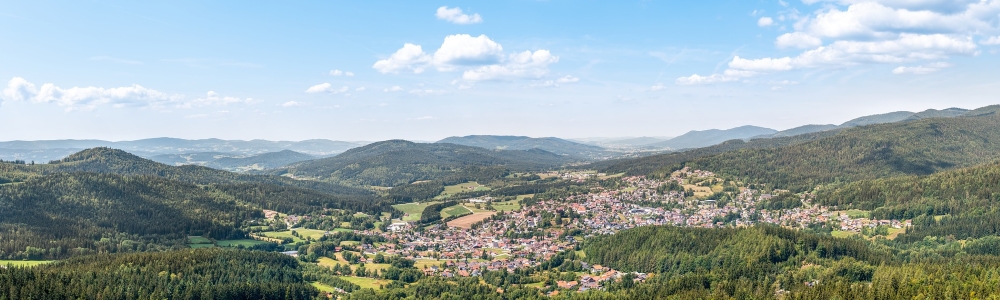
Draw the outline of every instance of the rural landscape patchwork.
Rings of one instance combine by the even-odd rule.
[[[1000,0],[802,0],[723,3],[528,1],[447,4],[416,1],[399,3],[75,2],[45,0],[38,3],[6,3],[0,19],[0,75],[11,78],[0,94],[0,300],[52,299],[1000,299],[1000,71]]]

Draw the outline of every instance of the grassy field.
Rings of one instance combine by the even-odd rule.
[[[357,245],[361,243],[358,241],[341,241],[340,245],[343,246]]]
[[[279,239],[287,238],[291,238],[295,242],[299,242],[303,241],[303,238],[310,237],[314,239],[319,239],[324,235],[326,231],[322,230],[297,228],[292,230],[297,232],[300,237],[296,237],[292,235],[291,230],[272,232],[266,232],[260,233],[267,237]]]
[[[905,233],[905,228],[889,228],[888,230],[889,234],[887,235],[887,239],[892,240],[893,240],[901,234]]]
[[[521,208],[520,201],[518,200],[511,200],[513,201],[501,202],[497,202],[492,204],[492,206],[495,210],[500,211],[509,211],[520,210]]]
[[[423,211],[427,206],[435,204],[440,202],[430,201],[432,202],[410,203],[393,205],[393,207],[409,215],[403,217],[402,221],[416,221],[420,220],[421,215]]]
[[[367,288],[378,289],[382,288],[379,286],[385,285],[389,283],[389,281],[383,280],[379,280],[370,278],[366,278],[350,276],[342,276],[338,278],[356,284],[362,288]]]
[[[191,244],[213,244],[212,240],[209,239],[204,237],[198,236],[189,236],[188,239],[188,243]]]
[[[456,216],[461,216],[470,214],[474,213],[469,209],[461,205],[456,205],[451,207],[446,208],[441,210],[441,217],[446,218]]]
[[[841,213],[843,213],[847,215],[851,218],[870,218],[870,211],[867,211],[855,209],[851,209],[851,210],[842,211]]]
[[[326,292],[333,293],[337,291],[333,287],[317,282],[312,282],[311,285],[317,289],[323,292]]]
[[[477,182],[473,181],[455,185],[445,186],[444,191],[437,197],[446,197],[452,195],[458,194],[463,192],[476,191],[486,191],[490,190],[490,188],[480,184]]]
[[[19,267],[30,267],[53,262],[54,261],[34,261],[12,260],[0,260],[0,266],[7,266],[9,265]]]
[[[266,244],[267,242],[250,239],[241,239],[239,240],[223,240],[217,241],[217,245],[221,247],[236,247],[240,245],[245,247],[249,247],[260,244]]]

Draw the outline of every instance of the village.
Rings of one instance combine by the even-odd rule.
[[[516,210],[500,212],[467,227],[440,225],[420,226],[412,222],[394,223],[385,231],[374,229],[356,231],[363,234],[381,236],[392,242],[358,246],[365,255],[372,256],[379,254],[398,256],[424,263],[422,270],[428,276],[458,277],[478,276],[484,271],[501,271],[514,272],[519,269],[532,268],[562,252],[579,250],[578,245],[589,236],[611,234],[627,229],[642,226],[666,225],[696,227],[751,226],[760,222],[794,228],[804,228],[816,224],[830,224],[843,234],[855,234],[880,226],[902,229],[910,225],[909,220],[875,220],[832,210],[827,207],[811,204],[808,193],[798,199],[803,205],[789,209],[771,210],[758,208],[758,203],[772,199],[774,195],[745,187],[733,189],[725,201],[692,195],[692,190],[704,189],[707,194],[710,184],[726,183],[710,172],[697,170],[681,169],[665,179],[652,179],[644,177],[620,177],[622,185],[614,189],[595,187],[589,192],[556,199],[537,200]],[[557,281],[558,288],[577,290],[599,289],[602,283],[622,278],[625,273],[598,265],[586,265],[578,280]],[[559,174],[561,178],[582,182],[594,174]],[[487,197],[464,200],[471,203],[481,204],[493,200]],[[652,274],[632,273],[635,281],[642,281]],[[288,223],[294,225],[297,216],[286,216]]]

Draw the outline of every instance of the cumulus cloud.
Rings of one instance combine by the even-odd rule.
[[[892,71],[897,74],[927,74],[941,69],[940,65],[927,63],[944,61],[956,56],[976,56],[981,52],[978,45],[1000,44],[1000,37],[994,35],[1000,32],[1000,0],[803,0],[807,4],[825,3],[812,14],[797,17],[793,32],[782,34],[775,39],[776,48],[804,49],[794,56],[751,58],[734,57],[723,74],[699,75],[678,78],[677,84],[691,84],[736,81],[742,77],[800,69],[832,67],[839,68],[871,64],[911,64],[911,66],[900,66]],[[725,73],[748,71],[754,72],[747,76],[730,76]]]
[[[289,101],[282,104],[280,105],[283,107],[290,107],[301,106],[301,103],[300,103],[296,101]]]
[[[462,9],[457,7],[453,8],[448,8],[447,6],[443,6],[438,8],[435,14],[438,19],[447,21],[456,24],[466,25],[471,24],[481,23],[483,20],[481,16],[478,13],[470,15],[463,13]]]
[[[908,74],[922,75],[936,72],[944,68],[952,67],[952,64],[944,62],[939,62],[921,66],[917,66],[909,67],[901,66],[896,68],[892,70],[892,73],[897,75]]]
[[[185,108],[196,107],[225,105],[243,103],[251,103],[255,100],[251,98],[242,98],[227,96],[221,96],[217,93],[213,91],[207,92],[205,97],[198,97],[193,100],[185,102],[178,107]]]
[[[20,77],[13,77],[3,91],[3,99],[11,101],[29,101],[37,103],[53,103],[66,108],[68,110],[91,110],[100,105],[108,104],[116,107],[161,105],[174,100],[182,100],[177,96],[172,96],[165,93],[143,87],[137,84],[132,86],[112,88],[92,87],[82,87],[62,88],[50,83],[44,84],[40,87]]]
[[[323,84],[318,84],[311,87],[306,90],[306,93],[330,93],[334,94],[347,92],[349,90],[349,86],[344,86],[340,88],[333,88],[330,83],[321,83]]]
[[[382,73],[398,73],[404,70],[411,70],[415,73],[420,73],[431,67],[443,72],[463,70],[462,79],[469,81],[498,80],[506,80],[518,78],[539,78],[548,73],[548,65],[558,62],[559,58],[547,50],[543,49],[532,51],[515,52],[505,56],[503,46],[483,34],[475,37],[465,34],[448,35],[439,49],[432,55],[425,53],[420,45],[406,44],[389,58],[377,61],[372,67]]]
[[[444,90],[424,89],[414,89],[409,91],[410,94],[414,94],[419,96],[423,96],[436,95],[444,94],[445,92]]]
[[[341,76],[352,77],[356,75],[352,72],[348,71],[342,71],[338,69],[337,69],[329,71],[331,72],[328,73],[333,76]]]
[[[395,92],[402,91],[403,89],[402,87],[398,86],[392,86],[392,87],[384,89],[384,92]]]
[[[467,34],[456,34],[447,36],[439,49],[434,53],[433,60],[433,64],[441,70],[452,70],[453,66],[474,65],[494,64],[500,61],[503,57],[503,47],[485,35],[481,35],[477,37],[473,37]]]
[[[575,83],[580,81],[580,79],[579,78],[568,75],[567,75],[556,80],[557,83]]]
[[[400,71],[409,70],[415,73],[421,73],[425,70],[426,66],[431,60],[430,56],[424,53],[421,46],[408,43],[405,43],[403,47],[397,51],[388,58],[383,60],[378,60],[372,67],[382,73],[399,73]]]
[[[776,39],[775,44],[778,48],[796,48],[801,49],[814,48],[822,45],[822,41],[818,38],[812,36],[801,32],[795,32],[783,34]]]
[[[666,88],[662,83],[658,83],[650,87],[649,91],[657,91],[662,90]]]
[[[757,25],[760,27],[768,27],[774,24],[774,20],[770,17],[763,17],[759,19],[758,18]]]
[[[364,86],[360,87],[359,87],[355,89],[356,92],[360,92],[368,90],[365,88],[367,87],[362,87]]]

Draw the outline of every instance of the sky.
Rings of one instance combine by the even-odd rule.
[[[572,1],[182,1],[0,1],[0,140],[92,139],[127,140],[158,137],[289,140],[322,139],[365,141],[392,139],[430,140],[475,134],[571,137],[677,136],[688,131],[754,125],[782,130],[807,124],[838,124],[862,115],[954,107],[973,108],[1000,103],[1000,0]]]

